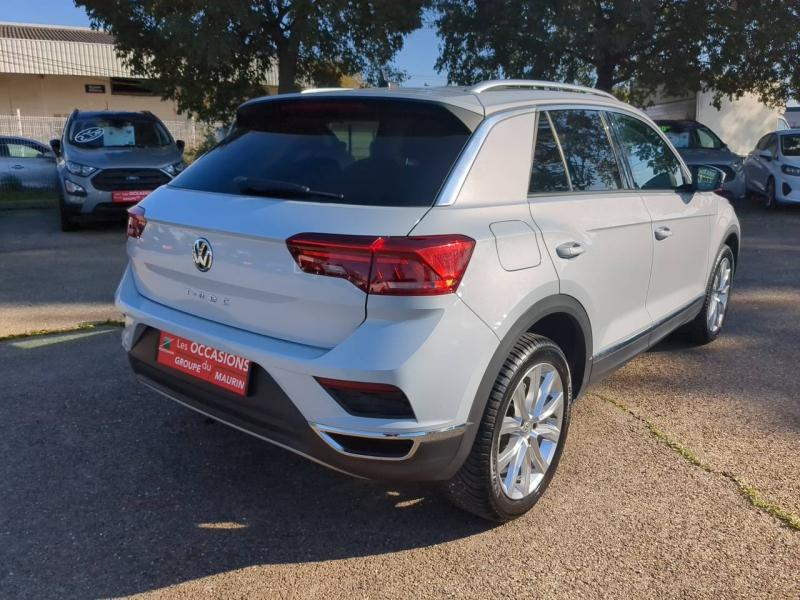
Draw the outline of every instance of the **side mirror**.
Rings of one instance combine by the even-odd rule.
[[[766,150],[759,152],[759,157],[760,157],[768,161],[772,161],[773,160],[773,156],[771,152]]]
[[[176,140],[176,145],[180,152],[183,153],[185,148],[185,141],[181,140]]]
[[[691,166],[692,178],[692,185],[693,191],[702,192],[717,191],[721,189],[725,181],[726,177],[725,173],[721,169],[711,166],[705,165]]]
[[[51,139],[53,140],[50,140],[49,144],[56,156],[60,156],[61,154],[62,149],[60,140],[56,139]]]

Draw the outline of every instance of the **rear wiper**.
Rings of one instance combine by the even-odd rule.
[[[315,190],[311,189],[309,186],[284,181],[268,179],[262,179],[246,177],[237,177],[233,180],[241,193],[257,195],[274,196],[284,198],[293,198],[320,197],[340,200],[344,199],[344,194]]]

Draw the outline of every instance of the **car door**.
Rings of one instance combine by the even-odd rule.
[[[47,189],[53,187],[55,182],[56,172],[55,158],[49,150],[44,146],[29,140],[17,139],[12,139],[5,142],[8,158],[4,160],[7,162],[9,174],[20,182],[23,187],[34,189]]]
[[[576,299],[584,306],[592,325],[594,358],[610,355],[625,347],[616,363],[622,362],[643,348],[627,345],[649,329],[651,319],[646,309],[646,300],[653,250],[650,217],[639,194],[626,189],[621,167],[611,142],[607,123],[600,109],[556,107],[538,113],[533,165],[529,193],[529,204],[532,216],[540,230],[559,277],[560,292]]]
[[[754,190],[760,192],[764,192],[766,188],[766,184],[772,171],[773,154],[771,148],[776,147],[777,137],[773,134],[766,134],[759,142],[756,148],[748,158],[748,168],[747,175],[749,178],[749,186]]]
[[[688,310],[703,296],[706,285],[711,250],[709,246],[712,219],[716,211],[716,199],[713,193],[690,193],[685,185],[689,180],[681,162],[658,130],[639,117],[621,112],[612,112],[610,118],[614,124],[615,135],[626,161],[632,183],[639,191],[652,220],[651,231],[653,246],[652,272],[647,294],[647,308],[656,326],[662,324]]]

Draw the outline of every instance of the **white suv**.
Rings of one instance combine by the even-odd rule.
[[[728,201],[712,192],[722,184],[722,172],[701,166],[691,174],[665,137],[643,113],[597,90],[536,81],[499,81],[463,88],[332,91],[260,98],[241,105],[232,134],[167,185],[158,189],[129,212],[128,266],[115,298],[127,320],[122,339],[140,381],[186,406],[342,472],[375,479],[441,482],[456,504],[488,519],[507,520],[525,513],[545,490],[564,447],[573,399],[591,385],[680,326],[700,344],[715,339],[723,324],[740,242],[739,223]]]

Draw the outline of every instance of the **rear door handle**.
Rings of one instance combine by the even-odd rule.
[[[572,259],[586,252],[584,246],[577,242],[567,242],[556,247],[556,252],[559,257],[565,259]]]
[[[16,164],[11,166],[11,168],[15,170],[21,170],[25,168],[24,166],[19,164]]]
[[[671,236],[673,232],[669,227],[664,226],[659,228],[655,229],[654,233],[656,239],[660,241],[665,239]]]

